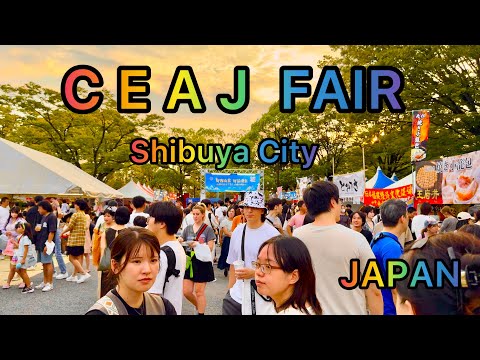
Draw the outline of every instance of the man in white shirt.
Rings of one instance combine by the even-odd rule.
[[[362,234],[337,223],[340,219],[341,207],[338,188],[334,183],[327,181],[316,181],[304,191],[303,198],[309,213],[315,218],[314,222],[295,229],[293,235],[303,241],[308,248],[314,265],[316,280],[316,293],[321,305],[324,314],[345,315],[367,315],[368,313],[376,315],[383,314],[383,302],[381,292],[373,282],[367,289],[356,288],[347,290],[341,287],[338,278],[350,275],[350,261],[357,258],[360,262],[360,274],[364,272],[367,262],[376,258],[369,244]]]
[[[1,198],[0,209],[0,231],[5,234],[5,228],[10,215],[9,198],[7,197],[3,197]]]
[[[168,265],[168,259],[165,251],[161,251],[160,256],[160,269],[153,286],[147,291],[150,293],[160,294],[171,302],[176,309],[177,315],[181,315],[182,310],[183,292],[183,282],[186,266],[186,256],[185,251],[175,236],[182,222],[182,212],[171,202],[162,201],[151,204],[147,210],[149,214],[147,229],[151,230],[156,236],[159,241],[161,248],[165,250],[166,246],[170,247],[173,251],[175,255],[175,268],[178,276],[172,275],[166,280],[166,276]]]
[[[279,217],[279,216],[282,212],[283,208],[281,199],[277,198],[271,198],[267,203],[268,213],[266,217],[266,221],[268,222],[278,230],[281,234],[285,234],[284,229],[283,231],[282,223]]]
[[[141,196],[136,196],[132,198],[132,201],[131,205],[133,208],[133,212],[131,213],[129,222],[127,225],[128,227],[133,226],[133,220],[138,216],[143,216],[148,219],[149,215],[145,212],[146,205],[146,201],[145,197]]]
[[[219,224],[221,224],[226,215],[224,215],[224,211],[226,213],[228,209],[227,208],[224,204],[223,200],[220,199],[218,202],[218,206],[215,210],[215,216],[218,223]]]
[[[411,229],[412,233],[414,233],[416,237],[414,238],[418,239],[421,239],[422,237],[421,231],[423,230],[425,222],[429,217],[429,215],[432,211],[432,206],[429,202],[425,202],[421,204],[420,209],[420,214],[413,217],[411,225]]]
[[[265,214],[266,210],[264,202],[264,197],[262,193],[255,191],[250,192],[246,192],[244,197],[243,206],[246,223],[239,224],[232,233],[228,255],[226,262],[230,264],[229,277],[229,290],[223,300],[222,311],[222,315],[252,315],[251,296],[251,280],[255,278],[255,270],[252,265],[252,261],[256,261],[261,244],[272,237],[280,235],[278,230],[265,222]],[[255,302],[256,314],[260,315],[274,313],[273,304],[269,304],[260,300],[258,293],[255,293]],[[244,260],[244,268],[239,269],[235,269],[233,263],[237,260]]]
[[[1,198],[0,209],[0,233],[4,235],[6,231],[5,228],[7,224],[10,215],[9,198],[7,197],[3,197]],[[2,260],[6,257],[2,254],[2,250],[0,250],[0,260]]]
[[[214,263],[218,262],[217,261],[216,254],[216,245],[218,242],[218,230],[219,224],[215,216],[212,211],[212,204],[210,199],[204,199],[200,201],[206,205],[206,209],[204,222],[208,225],[212,227],[216,236],[216,238],[214,246],[211,252],[212,254],[212,259],[214,259]]]

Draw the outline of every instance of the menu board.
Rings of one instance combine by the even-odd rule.
[[[432,204],[442,204],[444,200],[442,198],[442,168],[443,160],[432,160],[430,161],[421,161],[416,163],[415,188],[415,197],[417,203],[428,202]]]
[[[470,153],[448,157],[442,159],[427,161],[416,162],[415,191],[415,203],[429,202],[432,204],[471,204],[480,203],[480,151],[476,151]]]
[[[442,166],[443,173],[442,192],[445,204],[469,204],[480,203],[480,190],[479,186],[480,182],[480,151],[472,152],[471,153],[444,158]]]

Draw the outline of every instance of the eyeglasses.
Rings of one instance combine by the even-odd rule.
[[[282,268],[277,266],[273,266],[269,264],[260,264],[260,263],[256,261],[252,261],[252,267],[253,265],[255,269],[259,269],[265,274],[270,274],[272,269],[282,269]]]

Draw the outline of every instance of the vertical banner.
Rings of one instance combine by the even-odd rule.
[[[411,148],[411,162],[416,162],[425,159],[426,155],[426,149],[428,138],[429,129],[430,123],[430,110],[412,110],[412,125]]]

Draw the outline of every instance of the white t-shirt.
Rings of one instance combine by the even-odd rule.
[[[303,241],[309,250],[315,270],[316,282],[316,294],[325,315],[367,315],[367,307],[365,291],[357,287],[351,290],[344,289],[339,285],[338,278],[345,277],[350,278],[350,259],[360,259],[360,270],[362,274],[368,259],[375,259],[375,256],[369,244],[362,234],[339,224],[327,226],[317,226],[311,223],[294,230],[293,235]]]
[[[10,215],[10,207],[8,206],[6,207],[0,206],[0,229],[4,234],[5,230],[5,227],[7,224],[8,219]]]
[[[208,211],[205,212],[205,217],[204,222],[208,225],[210,225],[213,229],[217,229],[219,225],[219,224],[216,219],[213,213]],[[210,220],[211,217],[211,222]],[[210,214],[212,215],[209,215]]]
[[[165,286],[165,293],[163,293],[163,289],[168,263],[167,257],[164,251],[160,251],[160,270],[152,287],[147,291],[150,293],[160,294],[171,302],[176,309],[177,315],[181,315],[183,296],[183,282],[186,265],[186,254],[181,244],[177,240],[169,241],[161,246],[168,246],[172,248],[175,254],[176,260],[176,264],[175,268],[180,271],[179,277],[171,276]]]
[[[267,222],[275,227],[277,227],[282,228],[282,224],[280,218],[278,216],[268,215],[265,217],[270,220],[270,221],[266,220],[266,222]],[[271,221],[271,223],[269,222]]]
[[[312,308],[311,307],[307,307],[309,314],[303,312],[299,309],[296,309],[291,306],[291,307],[277,313],[277,315],[315,315]]]
[[[142,212],[132,212],[130,215],[130,219],[127,225],[125,226],[129,227],[133,226],[133,220],[138,216],[143,216],[147,218],[148,219],[150,215],[146,213]]]
[[[218,222],[220,225],[225,217],[223,214],[223,211],[227,211],[227,208],[224,206],[219,206],[215,211],[214,213],[217,218],[218,216]]]
[[[181,227],[179,231],[181,233],[188,225],[192,225],[194,224],[193,213],[191,212],[188,214],[183,218]]]
[[[427,215],[420,214],[413,217],[411,227],[411,231],[416,234],[416,239],[421,239],[422,237],[421,232],[425,227],[425,221],[431,217]]]
[[[258,251],[263,242],[279,234],[278,230],[269,224],[263,223],[263,225],[256,229],[251,229],[247,226],[245,234],[245,243],[244,247],[245,255],[245,266],[251,268],[252,268],[251,262],[257,260]],[[233,262],[242,258],[241,251],[242,235],[243,229],[247,224],[239,224],[232,233],[227,260],[226,261],[228,264],[232,264]],[[251,313],[251,305],[249,300],[244,305],[243,303],[244,290],[250,294],[250,279],[246,280],[241,280],[237,279],[230,291],[230,296],[238,303],[242,305],[242,313]],[[256,314],[260,314],[258,310]]]
[[[99,216],[95,225],[95,228],[99,229],[105,221],[104,219],[104,215],[103,214]]]

